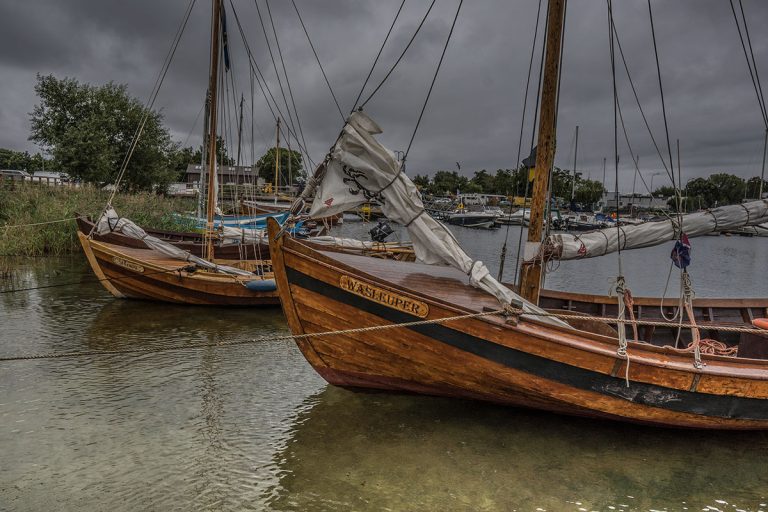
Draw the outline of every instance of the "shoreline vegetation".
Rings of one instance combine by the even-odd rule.
[[[103,210],[111,192],[91,186],[67,187],[15,182],[12,186],[0,183],[0,256],[34,256],[59,255],[78,252],[81,248],[76,233],[75,214],[82,214],[97,218]],[[193,209],[194,205],[188,198],[174,198],[147,192],[133,193],[117,193],[113,201],[113,206],[120,215],[129,218],[140,226],[173,231],[194,231],[194,221],[181,218],[173,214]],[[36,225],[29,224],[45,223],[63,219],[72,219],[64,222]]]

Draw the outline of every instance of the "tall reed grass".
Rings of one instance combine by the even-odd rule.
[[[90,186],[68,187],[16,182],[12,184],[0,182],[0,256],[28,256],[57,255],[80,250],[74,220],[51,224],[29,226],[33,224],[64,219],[73,219],[76,214],[83,214],[98,218],[105,205],[110,193]],[[192,209],[193,205],[188,199],[171,198],[150,193],[117,194],[112,203],[118,213],[145,227],[178,231],[193,231],[193,222],[174,215]]]

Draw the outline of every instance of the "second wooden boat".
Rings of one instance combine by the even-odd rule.
[[[223,264],[238,265],[244,270],[249,271],[249,275],[235,275],[218,272],[211,272],[180,260],[165,256],[155,250],[144,248],[128,247],[91,239],[84,233],[79,231],[78,236],[90,266],[104,287],[115,297],[151,300],[192,305],[233,306],[263,306],[280,304],[272,276],[270,262],[255,260],[244,262],[237,260],[216,262]]]

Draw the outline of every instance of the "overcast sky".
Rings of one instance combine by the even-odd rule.
[[[98,85],[111,81],[127,84],[130,93],[143,100],[148,96],[188,1],[0,0],[0,95],[0,147],[34,152],[39,149],[27,141],[36,73],[71,77]],[[460,161],[462,173],[515,167],[527,70],[539,0],[465,0],[427,111],[408,159],[408,174],[453,170]],[[683,179],[726,170],[747,177],[760,174],[764,129],[728,0],[653,0],[654,17],[672,145],[680,138]],[[593,179],[602,179],[603,156],[610,160],[606,185],[613,189],[613,117],[606,3],[602,0],[570,0],[567,13],[556,165],[572,168],[574,126],[580,126],[577,168]],[[296,1],[344,113],[350,109],[400,3],[396,0]],[[402,63],[365,109],[385,129],[381,140],[392,149],[401,150],[407,146],[459,0],[439,0]],[[342,123],[291,4],[285,0],[272,0],[270,5],[304,133],[313,159],[320,160],[338,133]],[[195,146],[200,143],[201,119],[197,120],[207,83],[210,1],[198,0],[156,104],[176,140]],[[666,156],[661,106],[646,0],[622,0],[614,8],[617,28],[642,104]],[[631,143],[647,180],[662,168],[637,109],[623,69],[618,62],[618,89]],[[280,92],[253,0],[232,0],[258,62],[277,98]],[[404,47],[427,8],[428,1],[408,1],[371,81],[376,85]],[[759,70],[768,87],[768,1],[743,0]],[[244,47],[227,0],[229,35],[237,94],[251,95]],[[254,104],[256,156],[270,143],[275,123],[258,88]],[[622,136],[620,143],[619,185],[622,190],[631,191],[634,171]],[[524,148],[530,147],[532,98],[525,127]],[[654,188],[669,181],[663,174],[654,176]],[[264,17],[266,4],[259,0]]]

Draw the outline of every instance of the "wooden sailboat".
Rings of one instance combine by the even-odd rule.
[[[691,309],[702,330],[738,349],[738,355],[701,354],[699,360],[687,347],[675,348],[674,341],[678,323],[652,317],[651,308],[660,308],[660,299],[638,299],[627,307],[642,323],[637,339],[628,341],[624,351],[616,324],[591,319],[591,315],[610,316],[620,307],[615,297],[540,291],[541,261],[531,257],[523,270],[521,294],[532,300],[502,314],[498,299],[468,283],[468,273],[474,281],[475,262],[467,270],[416,263],[388,261],[327,251],[281,235],[278,224],[269,222],[273,266],[281,301],[292,333],[303,336],[295,341],[313,368],[331,384],[347,387],[400,391],[479,400],[541,409],[560,413],[670,427],[721,429],[768,429],[768,332],[751,328],[750,319],[768,316],[768,299],[695,299]],[[536,169],[549,169],[553,160],[556,89],[563,19],[563,0],[549,0],[544,87],[542,97]],[[531,214],[530,243],[540,245],[548,183],[537,177]],[[553,323],[547,315],[578,316],[567,322]],[[526,305],[530,302],[557,309],[545,312]],[[356,183],[372,177],[351,170]],[[402,178],[396,170],[387,187]],[[327,171],[319,168],[316,178]]]
[[[187,304],[252,306],[275,305],[278,300],[267,251],[261,256],[259,243],[252,244],[250,254],[242,254],[238,248],[240,258],[229,260],[217,259],[218,235],[214,226],[215,200],[217,120],[217,89],[219,70],[219,48],[222,0],[213,0],[212,30],[209,93],[208,150],[207,223],[200,249],[203,260],[192,254],[176,253],[181,248],[150,236],[131,222],[132,236],[115,237],[111,229],[121,221],[118,217],[107,219],[110,229],[102,235],[105,239],[97,240],[92,227],[86,231],[87,223],[79,222],[78,236],[92,270],[107,290],[116,297],[147,299]],[[230,256],[220,250],[218,256]],[[134,243],[126,242],[125,238],[134,239]],[[250,255],[258,258],[241,260]]]

